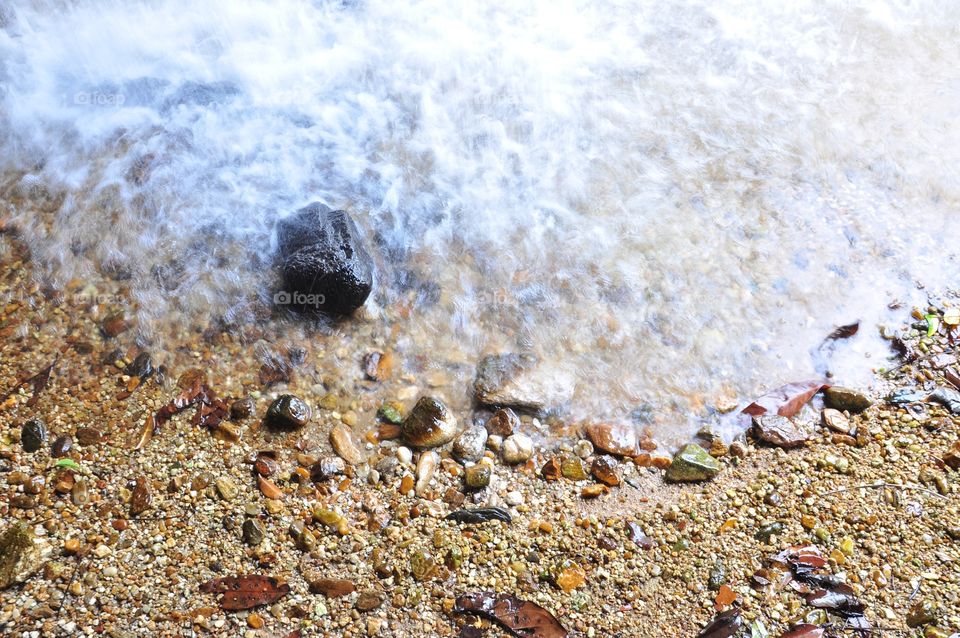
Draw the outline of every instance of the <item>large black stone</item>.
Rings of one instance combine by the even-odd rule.
[[[316,310],[337,314],[349,314],[362,305],[370,294],[373,281],[372,260],[364,245],[360,230],[344,210],[334,211],[319,203],[313,203],[287,218],[280,221],[277,228],[279,255],[286,289],[274,296],[277,305],[292,305],[303,310]]]

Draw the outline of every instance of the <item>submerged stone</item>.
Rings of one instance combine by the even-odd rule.
[[[291,305],[305,311],[319,311],[337,314],[349,314],[364,304],[372,289],[373,281],[372,261],[358,227],[344,210],[332,210],[320,203],[313,203],[280,221],[277,230],[279,256],[286,289],[275,296],[277,305]]]
[[[675,456],[671,464],[667,469],[665,477],[669,482],[692,482],[712,479],[720,472],[720,463],[699,445],[692,443],[683,447]]]
[[[481,404],[516,407],[539,411],[555,408],[569,403],[573,396],[575,381],[572,375],[562,369],[541,364],[537,358],[531,355],[509,354],[499,354],[484,357],[479,363],[474,387],[476,400]]]

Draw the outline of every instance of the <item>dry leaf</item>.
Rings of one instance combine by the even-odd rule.
[[[290,592],[289,584],[279,581],[277,578],[252,574],[211,579],[200,586],[200,592],[223,594],[219,604],[224,611],[246,610],[261,605],[272,604]]]
[[[769,413],[787,417],[793,416],[817,393],[830,386],[820,381],[812,381],[792,382],[764,395],[746,407],[742,412],[754,416],[758,416]]]
[[[477,614],[495,620],[516,636],[524,638],[567,638],[567,631],[552,614],[542,607],[532,602],[521,600],[511,595],[479,592],[462,595],[458,597],[454,608],[456,612]]]

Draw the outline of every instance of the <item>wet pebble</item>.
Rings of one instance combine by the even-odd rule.
[[[67,456],[73,446],[73,438],[69,435],[65,434],[60,436],[55,439],[51,447],[51,456],[54,458],[61,458]]]
[[[138,477],[135,482],[134,489],[132,490],[130,502],[130,511],[133,516],[137,516],[141,514],[151,506],[152,500],[152,491],[148,480],[144,477]]]
[[[491,475],[491,469],[489,465],[482,463],[467,467],[464,474],[465,479],[465,483],[467,487],[474,490],[478,490],[487,487],[490,481]]]
[[[22,425],[21,434],[21,444],[25,452],[33,453],[39,450],[47,440],[47,430],[45,425],[40,419],[31,419]]]
[[[267,425],[276,429],[293,430],[304,427],[311,417],[311,409],[301,398],[286,393],[275,399],[268,409],[265,419]]]
[[[842,412],[848,412],[852,414],[857,414],[865,410],[872,405],[872,402],[867,396],[860,392],[851,389],[838,386],[831,386],[823,392],[824,402],[827,407],[835,409]]]
[[[778,415],[764,415],[753,418],[753,434],[760,440],[775,446],[789,449],[801,446],[810,438],[811,432],[794,420]]]
[[[230,407],[230,415],[232,420],[237,421],[248,418],[255,412],[255,405],[253,399],[250,397],[245,397],[234,401],[233,402]]]
[[[242,539],[245,544],[252,546],[256,546],[263,542],[266,534],[266,530],[262,522],[255,518],[247,518],[242,525]]]
[[[504,408],[496,411],[486,423],[486,429],[489,434],[497,435],[503,437],[508,437],[520,428],[520,420],[516,413],[510,408]]]
[[[444,445],[452,441],[457,436],[458,430],[457,420],[444,404],[436,398],[425,396],[420,398],[403,423],[401,427],[402,436],[406,442],[415,447],[422,448],[431,448]]]
[[[598,456],[593,462],[591,466],[591,473],[594,478],[607,486],[614,487],[620,484],[621,480],[617,472],[618,463],[613,457],[607,456]]]
[[[365,460],[365,456],[360,448],[355,441],[353,435],[351,428],[343,423],[339,423],[332,428],[329,437],[331,445],[336,453],[347,463],[351,465],[361,465]]]
[[[421,454],[416,467],[416,481],[414,491],[419,496],[423,496],[426,492],[430,482],[440,461],[439,455],[433,451],[426,451]]]
[[[231,501],[235,499],[238,493],[238,489],[231,479],[225,477],[221,477],[215,480],[215,487],[218,494],[224,501]]]

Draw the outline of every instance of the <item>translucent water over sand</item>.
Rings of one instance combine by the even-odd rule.
[[[397,330],[400,354],[467,370],[482,352],[527,350],[574,371],[578,385],[570,416],[622,419],[653,412],[658,429],[682,438],[723,397],[746,398],[763,388],[817,373],[810,351],[834,326],[861,319],[865,329],[837,351],[829,366],[842,381],[862,381],[888,351],[873,335],[891,300],[923,301],[917,282],[931,288],[956,280],[960,80],[959,25],[949,4],[791,3],[786,7],[720,2],[327,2],[238,0],[213,9],[185,0],[18,3],[0,11],[0,162],[3,213],[17,223],[55,282],[102,270],[129,276],[141,309],[140,325],[149,335],[181,315],[248,322],[274,289],[269,250],[275,220],[314,200],[349,209],[366,232],[379,269],[372,314],[409,302],[412,310]]]

